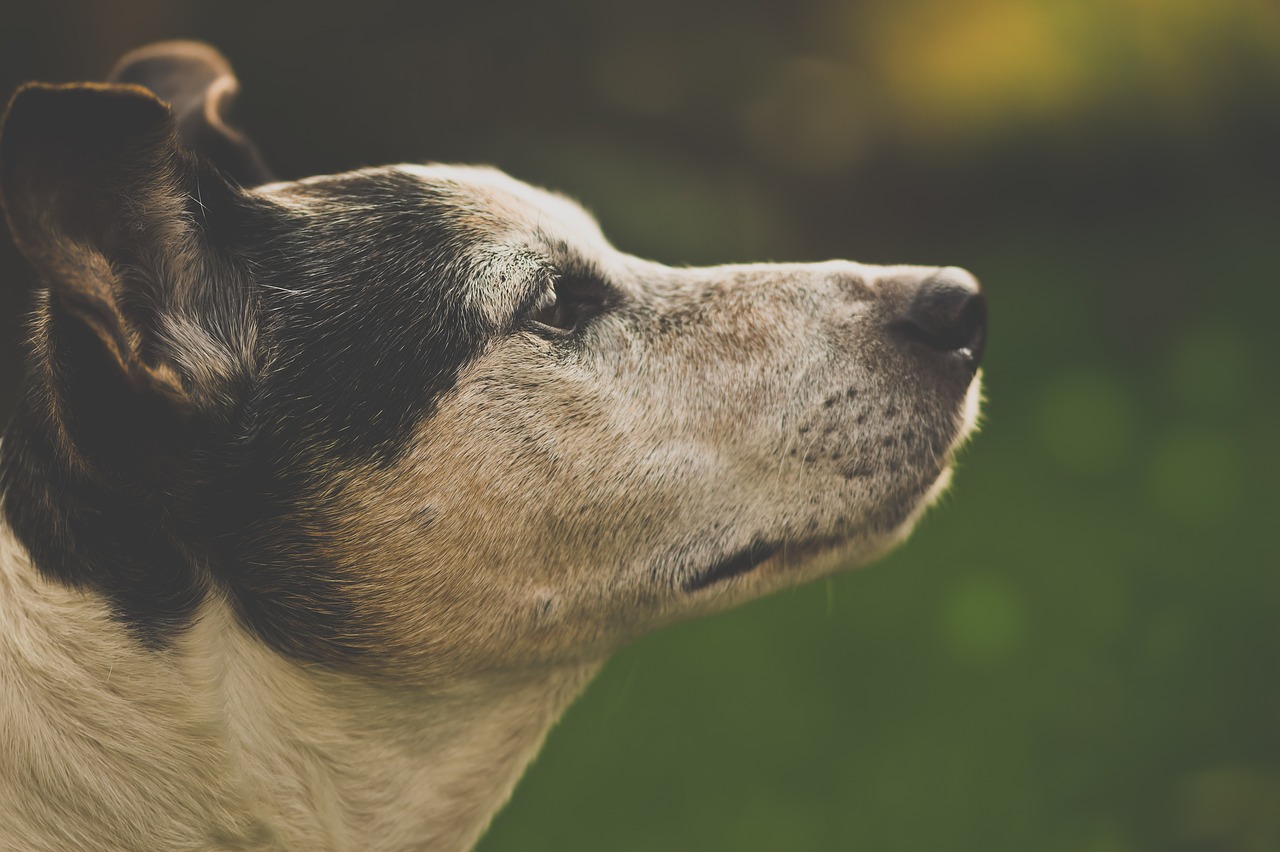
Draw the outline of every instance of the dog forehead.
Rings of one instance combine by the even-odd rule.
[[[438,293],[486,320],[489,328],[500,328],[559,272],[606,268],[617,255],[590,214],[569,198],[521,182],[492,167],[439,164],[401,164],[263,185],[254,193],[301,217],[294,236],[316,254],[333,254],[338,267],[355,258],[378,257],[378,267],[435,265],[435,273],[446,273],[452,292]],[[406,263],[390,262],[399,255]]]
[[[492,217],[494,228],[508,229],[504,237],[518,239],[522,237],[552,243],[569,243],[585,251],[606,249],[608,245],[593,217],[573,200],[513,178],[496,168],[437,164],[427,165],[409,165],[394,167],[399,171],[420,180],[425,189],[435,190],[446,186],[460,197],[481,205]]]
[[[470,253],[473,273],[467,299],[469,304],[501,325],[517,305],[526,303],[530,282],[539,290],[549,275],[611,266],[617,253],[607,241],[594,218],[574,200],[516,179],[494,167],[445,164],[408,164],[392,167],[399,173],[419,182],[425,192],[434,195],[444,194],[458,203],[461,217],[480,230]]]
[[[564,196],[520,181],[493,167],[444,164],[402,164],[272,183],[257,187],[254,192],[285,208],[309,215],[347,216],[357,208],[361,213],[395,213],[399,204],[414,205],[425,201],[436,215],[451,216],[458,227],[467,230],[474,241],[492,240],[518,244],[569,244],[586,253],[611,249],[594,218],[576,202]]]

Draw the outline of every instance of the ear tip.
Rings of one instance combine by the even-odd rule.
[[[69,120],[79,124],[107,118],[121,119],[131,118],[163,120],[170,115],[169,106],[145,87],[129,84],[84,83],[54,84],[39,82],[29,82],[20,86],[10,100],[3,124],[5,130],[31,118],[56,122]]]
[[[240,87],[228,59],[203,41],[158,41],[127,52],[115,65],[108,78],[112,83],[130,83],[150,90],[173,106],[174,113],[183,116],[204,100],[207,92],[217,90],[233,97]]]
[[[172,114],[168,105],[149,90],[137,85],[92,83],[58,84],[33,82],[21,85],[11,98],[0,126],[0,141],[12,142],[16,134],[32,134],[37,137],[60,136],[70,132],[93,129],[96,135],[105,127],[132,128],[146,127],[157,128],[172,120]]]
[[[169,106],[145,88],[131,85],[88,83],[55,84],[35,82],[22,85],[12,97],[0,126],[0,193],[5,196],[23,172],[51,158],[77,151],[75,160],[90,163],[101,153],[152,148],[158,140],[173,132],[173,117]]]
[[[149,89],[172,104],[177,112],[182,112],[187,101],[201,98],[202,93],[222,81],[222,87],[237,88],[236,78],[230,64],[222,54],[208,44],[194,41],[163,41],[143,46],[127,53],[116,64],[108,78],[111,82],[137,84]]]
[[[212,76],[229,75],[233,73],[230,63],[222,53],[208,43],[192,40],[168,40],[148,44],[129,51],[117,62],[108,78],[112,80],[127,80],[130,75],[130,69],[141,64],[159,61],[206,68]]]
[[[230,64],[216,49],[202,42],[188,41],[166,41],[147,45],[127,53],[116,65],[109,77],[109,82],[142,86],[168,103],[180,123],[188,120],[188,116],[209,111],[216,118],[221,110],[226,109],[237,94],[239,86]]]

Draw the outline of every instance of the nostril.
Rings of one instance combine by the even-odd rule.
[[[974,368],[980,362],[985,344],[987,324],[987,303],[972,277],[965,273],[943,271],[922,283],[904,316],[895,323],[895,328],[905,336],[939,352],[956,352],[969,360]]]

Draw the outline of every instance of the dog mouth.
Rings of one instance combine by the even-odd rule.
[[[839,537],[825,537],[806,541],[757,538],[746,546],[726,556],[688,577],[681,584],[681,588],[688,593],[696,592],[731,579],[751,573],[762,564],[779,555],[806,558],[841,543],[844,539]]]
[[[687,592],[698,591],[725,580],[751,572],[763,562],[779,553],[784,548],[784,542],[755,539],[748,546],[717,561],[707,568],[684,580],[681,587]]]
[[[881,506],[854,527],[810,538],[756,536],[745,546],[732,551],[708,565],[686,574],[679,587],[686,593],[694,593],[752,573],[765,563],[778,557],[788,561],[805,562],[861,538],[872,541],[899,543],[914,527],[917,520],[949,485],[953,470],[949,461],[928,484],[913,490],[910,494]],[[884,546],[872,546],[878,553]]]

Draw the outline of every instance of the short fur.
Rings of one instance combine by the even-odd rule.
[[[655,628],[866,562],[900,540],[948,481],[953,451],[976,424],[985,315],[975,281],[963,270],[829,263],[674,269],[617,252],[581,207],[489,169],[401,165],[278,184],[226,113],[237,87],[226,61],[206,46],[168,42],[126,56],[108,84],[27,85],[14,96],[0,138],[0,189],[13,238],[42,278],[21,399],[0,448],[0,847],[29,849],[106,848],[469,849],[505,800],[550,726],[613,649]]]

